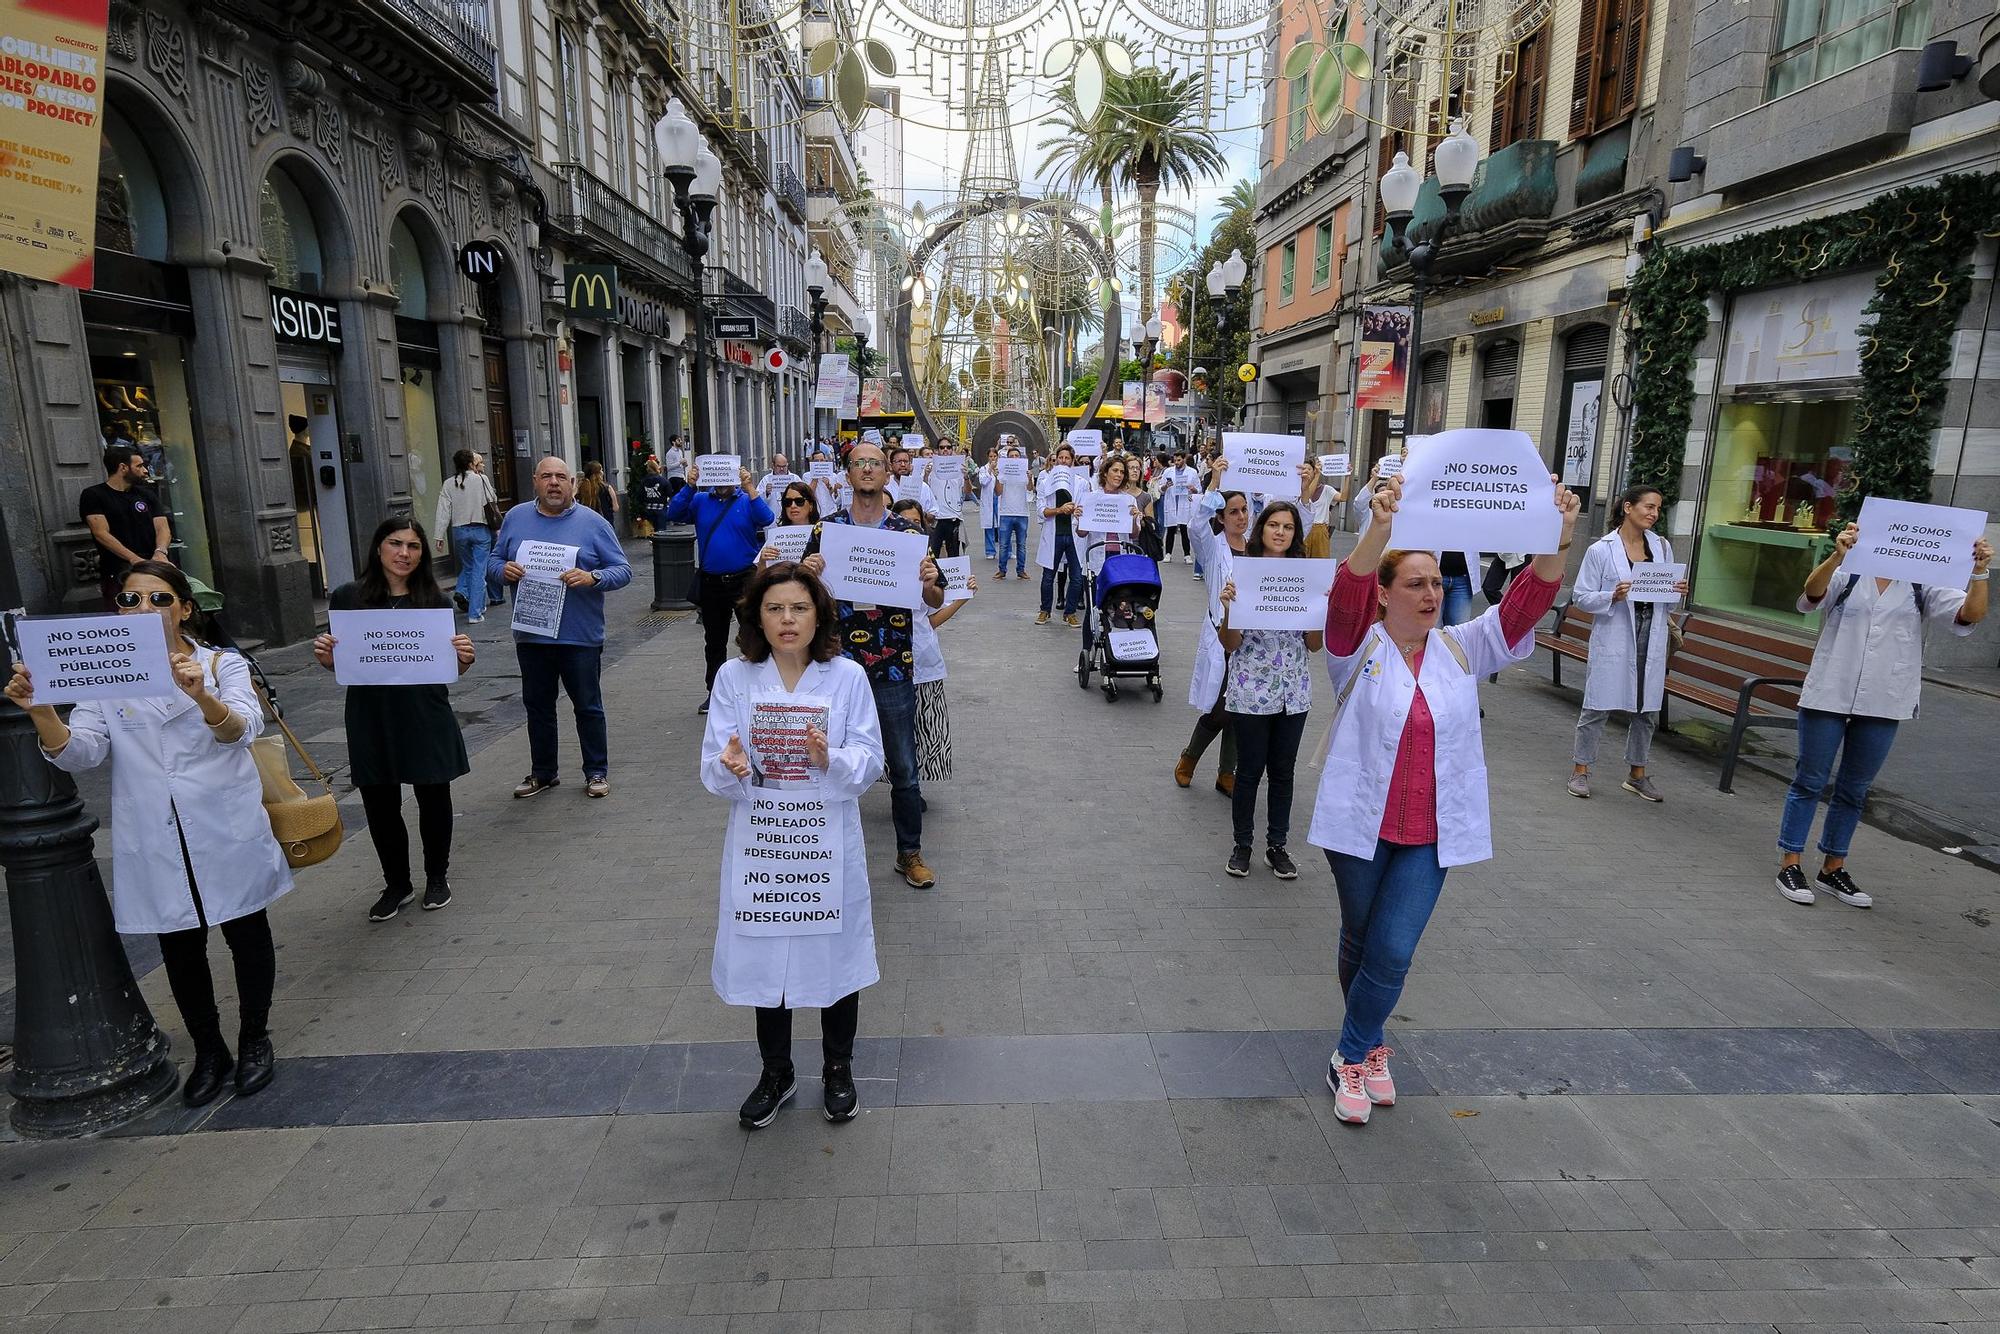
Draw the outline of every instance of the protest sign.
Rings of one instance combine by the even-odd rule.
[[[971,556],[947,557],[939,556],[936,561],[944,587],[944,602],[949,603],[968,600],[975,595],[970,586],[971,572]]]
[[[765,544],[778,550],[776,559],[781,561],[796,562],[802,559],[813,530],[812,526],[806,523],[787,526],[773,526],[765,529]]]
[[[127,616],[112,614],[20,618],[14,623],[22,663],[30,673],[34,704],[54,705],[108,699],[164,698],[176,694],[163,621],[158,615],[144,613]]]
[[[1236,592],[1227,613],[1230,629],[1323,630],[1327,619],[1329,596],[1338,563],[1331,559],[1237,557],[1230,563],[1230,577]]]
[[[731,928],[746,937],[836,934],[841,930],[844,901],[843,826],[840,813],[820,788],[791,791],[760,788],[753,793],[742,829],[733,829],[730,857]]]
[[[848,354],[829,354],[820,355],[813,407],[816,411],[823,409],[837,410],[841,408],[849,371],[850,359]]]
[[[449,684],[460,676],[456,650],[451,640],[456,632],[451,608],[404,610],[330,610],[328,627],[334,639],[335,680],[342,685],[398,685]]]
[[[1329,454],[1318,457],[1322,478],[1340,478],[1348,476],[1351,470],[1351,460],[1348,454]]]
[[[999,481],[1012,487],[1023,486],[1027,483],[1029,472],[1029,461],[1024,457],[1004,457],[999,458],[997,476]]]
[[[797,787],[813,782],[809,767],[808,728],[817,728],[823,736],[827,733],[832,703],[827,696],[766,693],[753,698],[749,734],[742,738],[752,762],[754,786]]]
[[[956,508],[963,496],[964,486],[963,457],[956,455],[942,455],[929,458],[929,476],[927,480],[935,498],[941,505],[949,509]]]
[[[514,559],[530,576],[554,579],[576,565],[579,547],[572,545],[533,540],[526,540],[519,544]]]
[[[1066,441],[1070,446],[1074,455],[1081,458],[1101,456],[1103,451],[1103,434],[1100,428],[1076,428],[1067,432]]]
[[[809,461],[808,479],[832,479],[835,470],[833,460],[816,458]]]
[[[1386,479],[1400,475],[1404,466],[1404,455],[1397,453],[1384,455],[1378,462],[1376,474],[1379,478]]]
[[[1135,663],[1148,661],[1158,657],[1157,641],[1152,630],[1107,630],[1108,644],[1113,657],[1121,663]]]
[[[1858,521],[1858,540],[1840,564],[1843,573],[1903,580],[1933,587],[1960,589],[1967,586],[1973,563],[1973,543],[1983,534],[1987,521],[1986,512],[1869,496],[1864,499]]]
[[[1634,602],[1677,602],[1683,595],[1675,586],[1686,578],[1687,568],[1685,564],[1651,561],[1634,564],[1627,600]]]
[[[917,608],[922,604],[921,564],[928,553],[928,538],[922,533],[858,527],[854,524],[830,523],[822,525],[819,552],[826,562],[822,579],[835,598],[859,604],[877,604],[890,607]]]
[[[1134,528],[1135,502],[1131,496],[1098,492],[1085,495],[1082,500],[1078,526],[1092,533],[1121,535],[1131,533]]]
[[[567,592],[566,586],[556,579],[530,575],[516,583],[510,628],[517,632],[552,638],[559,633]]]
[[[735,489],[741,486],[741,462],[737,455],[705,454],[696,457],[696,485],[700,488],[726,488]]]
[[[1296,499],[1301,495],[1301,482],[1298,471],[1305,458],[1305,442],[1302,436],[1225,432],[1223,436],[1223,455],[1228,464],[1222,487],[1275,498]]]
[[[1542,554],[1558,550],[1562,520],[1554,502],[1554,483],[1530,436],[1518,431],[1484,428],[1463,428],[1432,435],[1408,455],[1402,471],[1402,492],[1394,522],[1392,545],[1415,550],[1494,551]]]

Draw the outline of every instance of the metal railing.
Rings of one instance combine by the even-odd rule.
[[[564,187],[556,206],[555,225],[574,234],[590,234],[613,245],[638,267],[649,268],[672,284],[690,290],[696,285],[695,271],[673,232],[663,223],[636,206],[579,163],[563,163],[556,166]]]
[[[447,50],[463,63],[481,73],[490,81],[497,77],[496,48],[493,40],[488,0],[385,0],[389,8]]]
[[[779,334],[783,339],[806,345],[811,339],[811,326],[809,317],[805,311],[793,306],[784,306],[779,309]]]
[[[781,163],[778,168],[774,190],[781,202],[788,205],[796,216],[803,217],[806,210],[807,189],[795,169],[788,163]]]
[[[756,316],[762,330],[776,330],[778,325],[777,308],[773,300],[754,284],[727,268],[719,270],[720,290],[726,304],[736,313]]]

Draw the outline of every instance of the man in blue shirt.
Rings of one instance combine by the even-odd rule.
[[[629,584],[633,573],[612,526],[594,511],[574,504],[575,479],[561,457],[542,457],[534,471],[535,504],[511,506],[502,522],[494,547],[506,582],[517,585],[528,573],[516,559],[524,542],[543,542],[576,548],[575,564],[559,576],[565,590],[560,620],[554,637],[516,631],[515,637],[531,750],[531,773],[513,790],[516,798],[532,797],[559,783],[555,705],[558,682],[573,704],[588,797],[608,796],[608,739],[601,689],[605,593]]]
[[[729,633],[744,586],[754,570],[762,547],[762,531],[774,523],[774,515],[765,501],[752,492],[750,471],[741,469],[739,486],[683,490],[672,499],[667,516],[671,522],[695,524],[698,572],[696,598],[705,633],[705,687],[709,689],[726,657]],[[697,712],[707,714],[710,705],[706,695]]]

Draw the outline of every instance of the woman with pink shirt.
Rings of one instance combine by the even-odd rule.
[[[1562,517],[1559,551],[1539,556],[1512,584],[1502,602],[1468,623],[1439,626],[1446,585],[1432,553],[1389,549],[1402,483],[1399,476],[1386,482],[1370,500],[1371,522],[1336,574],[1324,637],[1337,706],[1308,840],[1326,850],[1341,901],[1339,972],[1347,1012],[1327,1077],[1340,1121],[1365,1125],[1372,1107],[1396,1101],[1384,1031],[1450,867],[1490,859],[1492,852],[1478,679],[1533,654],[1533,627],[1554,603],[1579,509],[1578,497],[1558,484],[1554,498]]]

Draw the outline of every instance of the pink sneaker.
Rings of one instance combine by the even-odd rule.
[[[1396,1101],[1396,1089],[1388,1068],[1388,1057],[1393,1054],[1391,1049],[1384,1045],[1376,1047],[1369,1052],[1363,1064],[1363,1086],[1370,1103],[1380,1106],[1393,1106]]]
[[[1365,1065],[1341,1063],[1337,1057],[1328,1064],[1327,1084],[1334,1094],[1334,1108],[1337,1119],[1345,1123],[1363,1125],[1368,1122],[1373,1105],[1364,1087]]]

